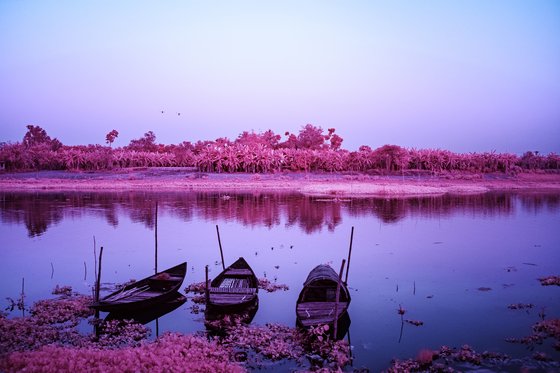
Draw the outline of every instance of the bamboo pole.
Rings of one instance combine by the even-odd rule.
[[[98,274],[96,284],[96,292],[95,297],[96,301],[99,301],[100,295],[100,288],[101,276],[102,258],[103,250],[103,246],[101,246],[100,250],[99,259],[99,263]]]
[[[339,273],[339,277],[336,290],[335,303],[335,316],[333,324],[334,329],[333,333],[333,337],[336,341],[337,336],[338,322],[338,306],[340,294],[340,289],[342,280],[343,270],[344,272],[345,259],[343,259],[342,262],[341,268]]]
[[[155,213],[155,273],[159,272],[158,271],[158,204],[156,200]]]
[[[224,271],[225,269],[225,264],[224,259],[222,246],[220,237],[219,228],[217,224],[216,227],[216,228],[218,240],[220,250],[222,265]]]
[[[353,240],[354,228],[354,226],[352,226],[351,231],[351,235],[349,249],[348,257],[347,266],[344,284],[346,285],[347,283],[351,256]]]
[[[205,281],[206,279],[205,286],[205,291],[206,303],[208,306],[209,302],[209,294],[208,273],[208,265],[206,265],[205,268]]]
[[[93,238],[93,242],[94,258],[94,280],[98,279],[97,278],[97,262],[96,245],[96,239],[94,234]]]

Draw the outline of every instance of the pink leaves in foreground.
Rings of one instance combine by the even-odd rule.
[[[242,324],[238,324],[237,326],[229,330],[228,334],[222,343],[227,346],[233,349],[239,349],[252,350],[272,360],[289,359],[299,360],[304,357],[319,356],[318,360],[326,362],[330,368],[335,369],[345,366],[349,361],[349,345],[345,340],[337,341],[333,341],[327,338],[319,340],[316,335],[297,329],[275,324],[267,324],[264,326],[249,326]]]
[[[235,373],[245,371],[241,366],[230,362],[230,352],[214,342],[208,342],[204,338],[174,334],[166,334],[155,342],[142,345],[138,347],[116,350],[100,350],[94,347],[78,348],[69,348],[53,346],[47,346],[33,352],[15,352],[4,359],[0,360],[0,370],[7,372],[29,371],[56,372],[94,371],[99,372],[123,372],[127,371],[132,372],[142,371],[159,372],[185,371],[192,372],[230,372]]]

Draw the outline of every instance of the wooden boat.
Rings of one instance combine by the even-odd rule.
[[[211,312],[218,310],[225,311],[232,311],[241,309],[253,305],[257,302],[258,307],[258,280],[253,271],[244,258],[240,258],[229,266],[211,281],[208,291],[207,309]]]
[[[299,326],[306,328],[319,325],[329,325],[333,331],[334,321],[339,322],[347,312],[351,299],[347,286],[341,281],[339,293],[338,306],[336,297],[337,287],[339,280],[339,276],[329,265],[319,265],[310,272],[299,295],[296,305],[296,321]]]
[[[187,298],[178,292],[174,292],[169,299],[165,301],[146,308],[141,308],[137,310],[121,311],[111,312],[106,316],[105,321],[114,320],[129,320],[131,319],[140,324],[146,324],[158,318],[162,317],[178,308],[186,302]]]
[[[104,297],[97,302],[94,302],[90,307],[99,311],[112,312],[127,312],[149,307],[163,303],[168,300],[173,298],[180,287],[186,274],[187,264],[188,263],[184,262],[176,266],[128,285],[123,288]]]

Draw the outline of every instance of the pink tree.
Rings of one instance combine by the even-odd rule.
[[[297,148],[304,149],[308,149],[317,150],[321,148],[324,143],[325,139],[323,135],[323,131],[321,127],[317,127],[311,124],[307,124],[301,129],[297,138]]]
[[[113,130],[109,132],[106,136],[106,143],[110,145],[108,146],[112,146],[112,144],[118,136],[119,134],[119,132],[113,129]]]

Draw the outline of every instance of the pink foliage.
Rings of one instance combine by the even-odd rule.
[[[521,171],[560,170],[560,156],[554,153],[544,155],[530,151],[519,157],[513,154],[492,152],[460,154],[438,149],[406,149],[396,145],[385,145],[373,150],[367,145],[360,146],[357,151],[349,151],[341,148],[343,140],[331,127],[325,135],[322,128],[307,123],[297,135],[285,132],[286,141],[281,141],[281,136],[270,130],[260,133],[243,131],[234,142],[224,137],[211,141],[197,141],[194,145],[187,141],[174,145],[157,144],[155,132],[147,131],[142,138],[132,140],[126,147],[113,149],[108,146],[94,145],[64,146],[56,139],[51,139],[42,127],[30,125],[21,143],[0,143],[0,157],[8,170],[51,169],[76,170],[102,170],[132,167],[195,167],[204,172],[236,172],[267,173],[287,170],[328,172],[343,171],[398,173],[413,172],[427,172],[433,174],[456,172],[479,173],[501,172],[508,174],[515,174]],[[118,131],[113,130],[106,135],[106,143],[111,145],[118,135]]]
[[[187,372],[241,372],[245,371],[241,366],[230,362],[230,352],[213,342],[209,342],[202,338],[198,337],[175,334],[166,334],[154,343],[145,344],[132,348],[113,350],[101,350],[95,347],[76,348],[56,346],[46,346],[36,351],[22,352],[17,352],[0,361],[0,370],[6,372],[32,371],[51,372],[73,372],[86,370],[90,372],[106,372],[110,371],[131,372],[143,371],[160,372],[182,371]]]

